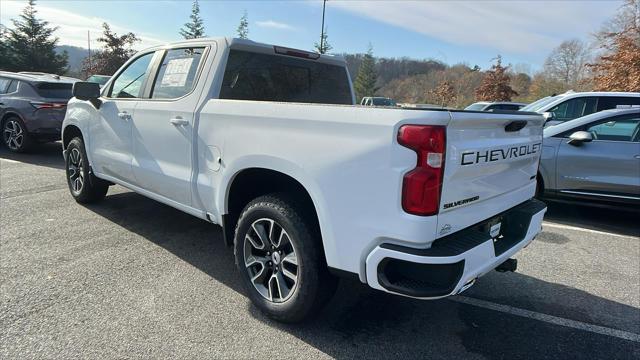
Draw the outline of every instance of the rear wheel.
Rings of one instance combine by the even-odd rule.
[[[65,165],[68,185],[71,194],[76,201],[80,203],[87,203],[96,202],[104,198],[108,190],[109,184],[103,180],[96,177],[91,173],[83,141],[80,137],[73,138],[67,147],[66,163]]]
[[[246,206],[239,219],[235,234],[234,249],[237,266],[252,302],[269,317],[285,322],[297,322],[306,319],[324,305],[335,291],[336,279],[329,273],[324,259],[320,236],[310,220],[305,217],[303,209],[295,201],[283,194],[274,194],[256,198]]]
[[[32,144],[32,140],[27,132],[23,122],[19,117],[11,116],[4,120],[2,127],[2,138],[4,143],[10,151],[18,153],[24,152],[30,148]]]

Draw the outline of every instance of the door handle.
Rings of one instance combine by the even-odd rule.
[[[635,155],[634,158],[636,159],[640,159],[640,155]]]
[[[180,117],[177,117],[170,119],[170,123],[175,126],[185,126],[189,124],[189,121]]]
[[[118,113],[118,117],[123,120],[129,120],[131,119],[131,115],[128,112],[124,111]]]

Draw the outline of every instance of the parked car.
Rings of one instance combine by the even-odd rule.
[[[620,106],[640,106],[640,93],[634,92],[577,92],[569,91],[563,94],[546,97],[541,99],[522,108],[521,111],[537,112],[546,116],[547,120],[547,126],[555,125],[597,112],[609,109],[614,109]]]
[[[516,111],[527,105],[526,103],[510,102],[477,102],[472,104],[465,108],[465,110],[482,111],[507,110]]]
[[[534,199],[544,117],[535,113],[499,114],[458,111],[391,109],[356,106],[345,59],[239,39],[217,38],[189,40],[143,51],[132,57],[100,92],[97,83],[76,83],[63,126],[63,144],[67,179],[71,196],[80,204],[104,199],[110,184],[118,184],[207,221],[221,225],[226,242],[234,248],[237,267],[249,297],[259,309],[277,320],[293,322],[315,313],[329,299],[335,288],[334,274],[353,277],[378,290],[423,299],[434,299],[460,293],[492,269],[514,270],[515,260],[509,259],[538,235],[546,206]]]
[[[640,205],[640,108],[606,110],[544,129],[543,150],[539,178],[539,194],[545,197],[569,200],[603,202]]]
[[[72,97],[72,86],[78,79],[51,74],[30,72],[16,73],[0,71],[0,116],[3,142],[12,152],[22,152],[26,150],[35,142],[46,142],[59,140],[62,122],[65,114],[67,101]]]
[[[360,105],[369,106],[389,106],[393,107],[397,106],[396,102],[393,99],[385,97],[363,97],[361,101]]]
[[[100,88],[102,88],[108,81],[111,77],[112,76],[102,75],[91,75],[84,81],[90,82],[94,82],[99,84]]]

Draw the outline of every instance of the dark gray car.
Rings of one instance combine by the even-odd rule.
[[[633,108],[606,110],[544,129],[543,151],[540,165],[539,188],[543,196],[565,200],[592,201],[636,205],[640,205],[640,107]]]
[[[13,152],[23,152],[36,142],[47,142],[60,140],[60,128],[65,115],[67,101],[72,97],[72,86],[78,79],[43,73],[16,73],[0,71],[0,121],[3,143]]]

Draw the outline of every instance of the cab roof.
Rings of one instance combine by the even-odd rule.
[[[307,58],[308,60],[313,61],[341,66],[346,66],[346,61],[342,56],[322,54],[309,51],[290,48],[283,46],[269,44],[257,42],[251,40],[228,37],[207,37],[202,38],[183,40],[153,47],[142,50],[143,52],[174,48],[182,46],[196,45],[223,44],[232,49],[249,51],[274,55],[295,56],[283,52],[285,49],[301,55],[313,55],[313,58]],[[277,50],[283,50],[282,52]]]

